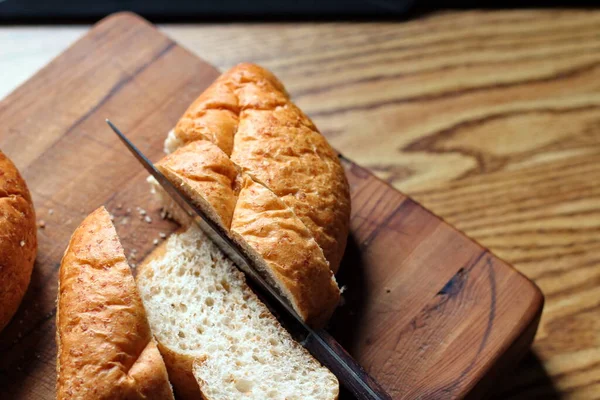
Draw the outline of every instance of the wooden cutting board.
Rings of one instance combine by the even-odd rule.
[[[145,179],[146,173],[106,126],[104,119],[109,116],[153,161],[161,158],[164,136],[195,97],[219,75],[214,68],[182,48],[136,15],[124,13],[110,16],[0,103],[0,148],[19,166],[32,192],[38,217],[47,226],[39,231],[39,250],[31,284],[21,307],[11,323],[0,335],[0,397],[14,399],[53,399],[55,395],[55,303],[59,262],[72,232],[89,212],[104,204],[115,217],[115,223],[133,265],[152,249],[160,232],[169,233],[177,226],[159,217],[159,205],[151,199]],[[538,288],[513,268],[411,200],[348,159],[342,158],[351,186],[353,208],[350,240],[338,279],[346,287],[345,304],[336,311],[329,330],[395,398],[478,398],[495,389],[502,374],[524,355],[535,335],[544,299]],[[146,209],[153,222],[143,221],[137,207]]]

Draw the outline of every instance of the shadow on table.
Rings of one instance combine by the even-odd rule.
[[[13,399],[30,398],[32,391],[31,383],[35,373],[42,371],[54,373],[55,350],[54,345],[54,322],[55,314],[53,301],[56,297],[56,284],[48,282],[48,277],[41,273],[41,269],[37,260],[32,271],[29,287],[17,312],[0,335],[0,389],[0,399]],[[52,390],[54,385],[50,384],[43,389]],[[47,381],[52,382],[52,375]],[[52,275],[53,280],[56,275]]]
[[[346,286],[345,304],[336,310],[328,330],[350,354],[356,355],[356,350],[360,346],[357,328],[362,324],[364,307],[367,299],[364,285],[365,271],[360,249],[354,237],[350,235],[337,279],[340,286]],[[538,356],[533,351],[529,351],[522,361],[503,378],[498,383],[489,398],[495,400],[506,399],[515,400],[538,399],[551,400],[562,399]],[[339,400],[350,400],[356,398],[341,387]]]
[[[365,275],[364,266],[359,245],[353,235],[349,235],[347,244],[343,259],[340,266],[339,272],[336,276],[339,285],[346,288],[343,305],[338,308],[329,324],[328,330],[336,339],[351,355],[355,356],[356,349],[360,346],[357,327],[362,326],[363,313],[364,305],[366,300],[364,282]],[[339,400],[350,400],[356,398],[341,387]]]
[[[328,330],[336,339],[349,353],[353,354],[359,344],[358,340],[356,327],[360,327],[363,315],[363,311],[365,300],[364,275],[364,266],[359,245],[353,235],[350,234],[342,261],[336,279],[340,287],[345,287],[345,295],[343,294],[343,303],[335,312],[328,326]]]
[[[499,390],[497,394],[491,396],[490,398],[494,400],[506,399],[515,400],[537,399],[552,400],[562,398],[555,387],[550,376],[544,367],[542,362],[534,352],[530,351],[520,363],[516,367],[513,372],[509,373],[498,385]]]

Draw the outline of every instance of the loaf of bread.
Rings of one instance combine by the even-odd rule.
[[[217,146],[244,172],[269,189],[287,205],[305,225],[321,248],[333,272],[337,272],[345,247],[349,228],[350,206],[349,187],[337,154],[307,116],[291,102],[281,82],[270,72],[256,65],[246,63],[236,66],[219,77],[188,109],[165,141],[165,149],[169,153],[188,143],[199,140],[211,142]]]
[[[7,325],[17,310],[28,287],[37,251],[37,234],[35,213],[31,197],[25,182],[12,162],[0,150],[0,331]]]
[[[103,207],[88,216],[73,234],[64,255],[60,266],[56,324],[57,328],[57,399],[116,399],[174,399],[165,365],[152,336],[147,318],[130,269],[108,212]]]
[[[256,182],[247,174],[239,173],[235,166],[217,146],[207,141],[195,141],[178,149],[155,165],[172,182],[178,186],[184,193],[214,221],[222,226],[253,260],[264,277],[288,299],[298,314],[311,325],[323,326],[339,302],[339,290],[322,251],[305,225],[281,199],[264,186]],[[157,186],[154,190],[162,195],[169,213],[184,223],[186,218]]]
[[[350,207],[348,183],[336,154],[309,119],[290,101],[282,85],[270,72],[251,64],[241,64],[223,75],[193,103],[166,140],[166,149],[171,153],[155,165],[165,176],[184,191],[213,221],[221,225],[255,262],[263,276],[272,283],[306,321],[313,326],[321,326],[328,320],[338,303],[340,294],[332,272],[337,271],[345,245],[348,232]],[[177,219],[186,219],[155,184],[154,191],[160,194],[168,213]],[[220,121],[215,115],[228,116]]]
[[[338,397],[339,387],[336,377],[322,366],[283,329],[267,308],[246,284],[244,276],[198,228],[192,225],[186,231],[173,234],[139,266],[136,280],[152,329],[164,358],[175,392],[180,399],[233,400],[239,399],[318,400],[334,400]]]

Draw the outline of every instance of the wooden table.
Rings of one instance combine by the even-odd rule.
[[[257,62],[273,70],[282,79],[299,105],[310,115],[336,148],[400,189],[514,265],[542,288],[547,302],[533,350],[510,378],[498,383],[498,398],[539,398],[600,399],[600,11],[551,11],[456,12],[427,15],[406,23],[254,24],[163,26],[164,32],[213,64],[225,69],[241,61]],[[85,27],[0,27],[0,98],[8,93],[89,28]]]

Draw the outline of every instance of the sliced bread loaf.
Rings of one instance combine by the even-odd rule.
[[[323,327],[339,303],[340,291],[323,252],[307,227],[285,202],[263,185],[255,181],[247,174],[239,173],[235,165],[224,152],[211,142],[199,140],[181,147],[158,162],[155,166],[215,222],[221,226],[244,250],[252,259],[259,272],[285,297],[300,316],[310,325]],[[160,197],[168,213],[184,225],[186,217],[154,180],[153,189]]]
[[[24,180],[15,166],[9,158],[0,151],[0,304],[0,332],[7,325],[16,312],[29,285],[30,280],[37,252],[37,232],[35,212],[30,193]]]
[[[331,372],[321,365],[289,335],[247,285],[244,277],[213,243],[194,225],[186,231],[174,234],[158,248],[138,267],[137,284],[154,334],[165,360],[171,381],[179,397],[185,399],[198,399],[201,393],[207,400],[262,399],[281,399],[329,400],[337,398],[339,390],[337,379]]]

